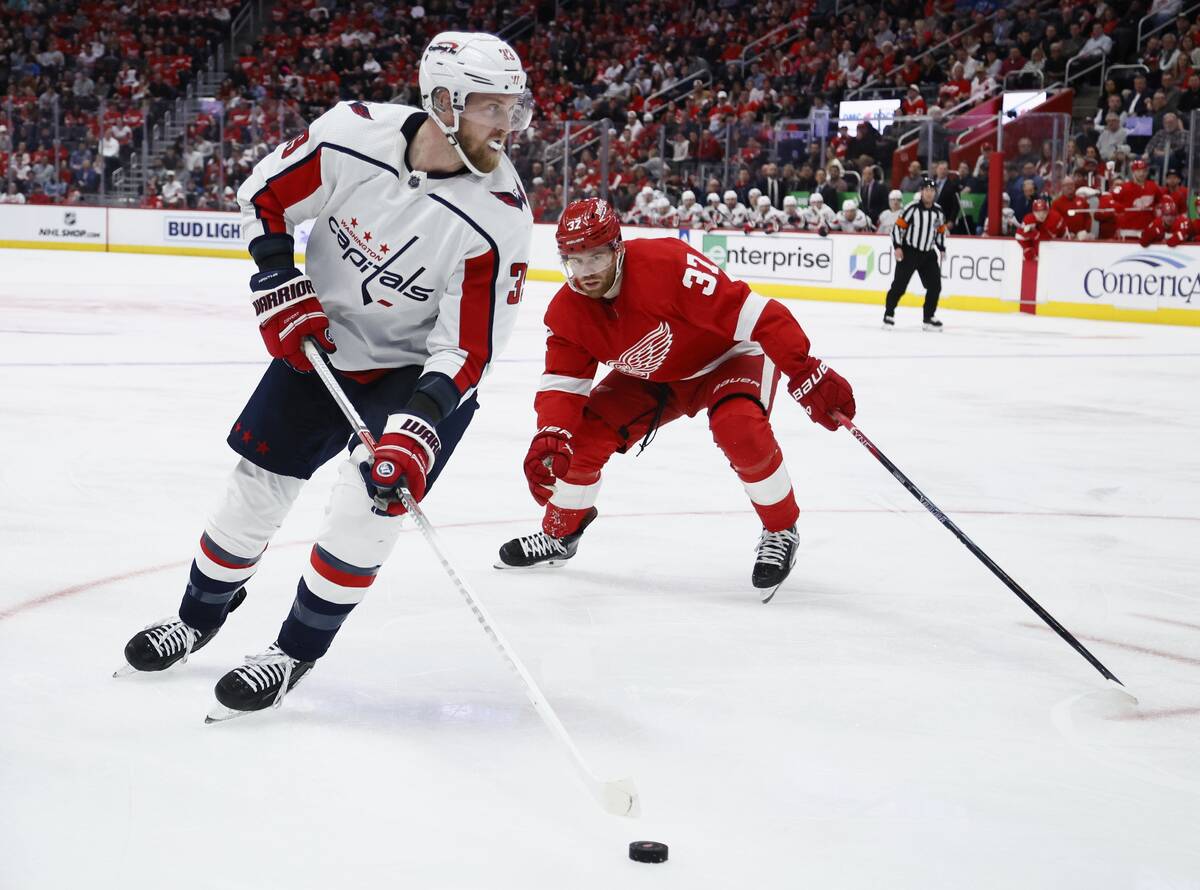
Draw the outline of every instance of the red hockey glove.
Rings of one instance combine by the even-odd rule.
[[[836,431],[839,425],[832,415],[833,410],[839,411],[849,419],[853,419],[856,409],[852,388],[843,377],[820,360],[811,357],[806,360],[800,373],[790,379],[788,389],[793,398],[802,405],[812,420],[829,430]]]
[[[570,441],[571,433],[558,427],[542,427],[535,435],[524,461],[524,471],[528,481],[531,493],[539,505],[546,505],[553,493],[551,486],[568,471],[573,453]]]
[[[426,479],[441,450],[441,443],[434,428],[421,418],[410,414],[394,414],[389,417],[383,434],[378,441],[373,461],[365,446],[356,447],[353,457],[359,461],[359,469],[378,513],[395,516],[407,512],[399,495],[399,487],[405,487],[417,503],[423,499],[427,486]]]
[[[312,365],[302,350],[302,339],[307,336],[312,336],[327,353],[337,350],[329,331],[329,321],[318,299],[311,279],[295,268],[260,271],[251,277],[250,285],[261,334],[270,355],[284,360],[295,370],[305,372],[312,371]]]

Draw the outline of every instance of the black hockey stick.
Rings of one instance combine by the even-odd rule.
[[[1002,569],[950,519],[850,420],[840,412],[833,411],[833,418],[843,426],[946,528],[1001,581],[1065,641],[1081,655],[1103,676],[1127,695],[1131,695],[1120,680],[1108,669],[1077,639],[1051,615]]]

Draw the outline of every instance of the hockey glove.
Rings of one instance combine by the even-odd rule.
[[[389,417],[383,433],[378,442],[373,459],[364,445],[356,448],[352,457],[359,462],[359,469],[378,513],[395,516],[406,512],[398,490],[403,485],[417,503],[423,499],[427,486],[427,476],[441,450],[441,443],[434,428],[423,419],[411,414],[394,414]]]
[[[336,348],[329,331],[329,321],[318,299],[311,279],[296,268],[264,270],[254,274],[250,281],[254,307],[263,339],[270,355],[284,360],[295,370],[305,372],[312,371],[311,363],[302,351],[303,338],[311,335],[326,352],[333,353]]]
[[[853,419],[856,409],[852,388],[843,377],[820,360],[811,357],[806,359],[800,373],[790,379],[788,389],[793,398],[800,403],[812,420],[829,430],[836,431],[839,425],[832,415],[833,410],[839,411],[849,419]]]
[[[560,428],[548,426],[542,428],[535,434],[524,462],[524,469],[531,493],[538,505],[545,505],[553,494],[552,485],[568,471],[573,454],[570,432]]]

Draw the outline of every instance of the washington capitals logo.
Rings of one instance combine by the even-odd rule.
[[[515,192],[506,192],[496,191],[490,192],[496,197],[504,203],[516,209],[521,210],[527,205],[528,201],[527,197],[520,185],[518,183],[515,187]]]
[[[359,116],[369,120],[373,120],[373,118],[368,107],[363,102],[355,102],[350,105],[352,111]]]
[[[446,53],[452,55],[457,54],[460,48],[458,43],[447,40],[433,44],[428,47],[427,52],[432,53]]]

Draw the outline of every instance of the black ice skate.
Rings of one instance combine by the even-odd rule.
[[[757,556],[752,574],[752,584],[762,590],[762,603],[768,603],[772,599],[779,587],[788,576],[796,559],[798,547],[798,537],[794,524],[790,529],[774,532],[763,530],[757,549]]]
[[[576,532],[561,538],[554,538],[541,531],[533,535],[519,537],[508,542],[501,547],[499,553],[500,561],[494,564],[497,569],[552,567],[561,565],[574,556],[578,548],[580,539],[587,527],[598,516],[598,511],[593,507],[589,511],[579,528]]]
[[[186,624],[176,616],[153,623],[133,636],[125,646],[124,653],[127,664],[114,672],[114,677],[120,677],[136,672],[153,672],[162,671],[180,662],[186,662],[191,653],[201,649],[213,639],[220,627],[202,633]],[[245,587],[236,592],[230,601],[229,612],[234,611],[246,597]]]
[[[894,329],[895,325],[894,315],[890,313],[885,313],[883,320],[883,324],[884,330],[890,330]]]
[[[935,318],[929,318],[924,320],[923,325],[923,330],[928,331],[941,332],[943,329],[943,323]]]
[[[280,649],[277,643],[273,643],[264,653],[247,656],[244,664],[226,673],[216,684],[215,691],[218,702],[205,719],[206,723],[219,722],[271,707],[280,707],[285,696],[308,672],[315,663],[311,661],[300,661],[289,656]]]

